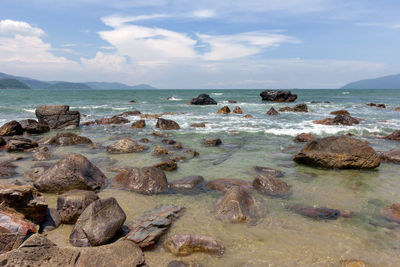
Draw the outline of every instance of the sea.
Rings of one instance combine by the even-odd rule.
[[[216,201],[221,195],[217,190],[196,195],[164,194],[150,196],[108,188],[99,193],[100,197],[115,197],[127,215],[127,222],[132,221],[145,211],[162,204],[184,205],[186,211],[173,223],[167,234],[201,234],[214,237],[224,245],[226,250],[222,257],[201,253],[179,258],[168,252],[162,245],[164,236],[153,250],[144,251],[148,266],[167,266],[170,261],[177,260],[200,263],[205,266],[340,266],[341,260],[357,259],[368,263],[372,266],[400,266],[400,224],[388,222],[379,215],[383,207],[400,202],[400,165],[382,163],[376,170],[323,170],[300,165],[293,162],[293,156],[301,150],[304,144],[294,143],[292,138],[301,133],[311,133],[319,137],[351,133],[356,138],[367,141],[377,152],[400,148],[400,142],[378,138],[400,129],[400,111],[394,111],[400,104],[400,90],[299,90],[292,90],[298,97],[295,103],[261,102],[260,90],[72,90],[68,91],[44,90],[0,90],[0,125],[8,121],[35,118],[35,109],[42,104],[66,104],[83,114],[81,122],[90,121],[104,117],[110,117],[126,111],[138,110],[143,114],[169,113],[162,118],[175,120],[180,126],[180,130],[166,132],[169,138],[182,143],[184,147],[198,151],[200,156],[179,164],[177,171],[166,172],[167,180],[172,181],[188,176],[201,175],[208,181],[223,178],[230,178],[251,181],[255,178],[250,169],[254,166],[263,166],[281,170],[286,174],[281,179],[292,186],[293,194],[287,198],[272,198],[253,191],[253,196],[263,215],[255,224],[234,224],[218,221],[214,212]],[[148,152],[117,155],[107,154],[105,150],[81,146],[53,148],[52,153],[60,158],[67,153],[81,153],[98,166],[111,181],[116,174],[107,167],[141,167],[153,165],[161,160],[151,154],[154,147],[161,144],[161,138],[152,136],[156,123],[156,119],[146,119],[146,127],[139,130],[131,129],[130,124],[118,125],[97,125],[83,126],[73,132],[90,138],[93,142],[102,146],[110,145],[119,137],[129,137],[135,140],[147,138],[151,140]],[[289,204],[299,204],[337,209],[351,213],[350,217],[326,221],[316,220],[294,213],[286,208]],[[360,124],[351,126],[332,126],[313,124],[314,120],[335,117],[329,112],[345,109],[354,117],[363,119]],[[73,226],[63,225],[47,235],[60,246],[68,246],[68,237]],[[285,106],[293,106],[302,103],[308,104],[309,113],[283,112],[278,116],[269,116],[265,113],[273,106],[276,110]],[[14,179],[29,183],[22,174],[34,165],[27,154],[26,159],[16,162],[18,175],[4,182]],[[193,98],[203,93],[209,94],[219,105],[195,106],[186,104]],[[232,111],[237,105],[243,110],[243,114],[216,114],[226,104]],[[205,147],[201,145],[202,140],[220,138],[223,144],[218,147]],[[45,194],[49,207],[56,207],[57,195]],[[365,105],[370,102],[386,104],[386,109]],[[190,124],[206,122],[205,128],[193,128]],[[139,120],[139,116],[129,116],[131,122]],[[53,131],[43,136],[54,135],[59,131]],[[244,118],[245,114],[251,114],[253,118]],[[7,155],[2,151],[0,158]]]

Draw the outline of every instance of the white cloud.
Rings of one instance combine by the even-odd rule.
[[[122,25],[128,22],[135,22],[139,21],[156,19],[167,18],[169,17],[169,15],[163,14],[153,14],[149,15],[129,16],[123,16],[115,15],[104,17],[102,19],[103,23],[111,27],[117,27]]]
[[[84,58],[80,58],[83,67],[92,70],[98,71],[102,71],[119,72],[123,71],[125,72],[129,67],[127,63],[127,61],[125,57],[114,54],[105,54],[101,52],[97,52],[95,57],[90,59]]]
[[[193,12],[193,16],[197,18],[211,18],[215,16],[216,14],[215,10],[211,9],[201,9],[197,10]]]
[[[0,34],[9,35],[13,35],[34,36],[41,36],[45,35],[45,33],[42,29],[34,27],[27,23],[22,21],[16,21],[7,19],[5,20],[0,20]]]

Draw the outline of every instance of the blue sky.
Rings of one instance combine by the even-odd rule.
[[[0,72],[46,80],[91,81],[118,81],[130,84],[147,83],[160,88],[336,88],[355,80],[400,73],[400,1],[396,0],[249,0],[245,1],[205,0],[189,1],[147,0],[129,1],[81,0],[57,1],[51,0],[10,1],[0,0]]]

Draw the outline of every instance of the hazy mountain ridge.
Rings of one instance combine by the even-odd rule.
[[[339,89],[400,89],[400,74],[395,74],[397,75],[391,75],[380,77],[373,79],[369,79],[361,80],[349,83]]]
[[[0,81],[0,89],[30,89],[30,87],[24,83],[16,79],[6,78],[1,78]]]

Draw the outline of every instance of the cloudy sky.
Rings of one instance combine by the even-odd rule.
[[[46,0],[0,0],[0,72],[46,80],[91,81],[116,81],[132,84],[146,83],[162,88],[336,88],[355,80],[400,73],[400,1],[396,0],[200,0],[193,1],[177,0],[70,0],[66,1]]]

